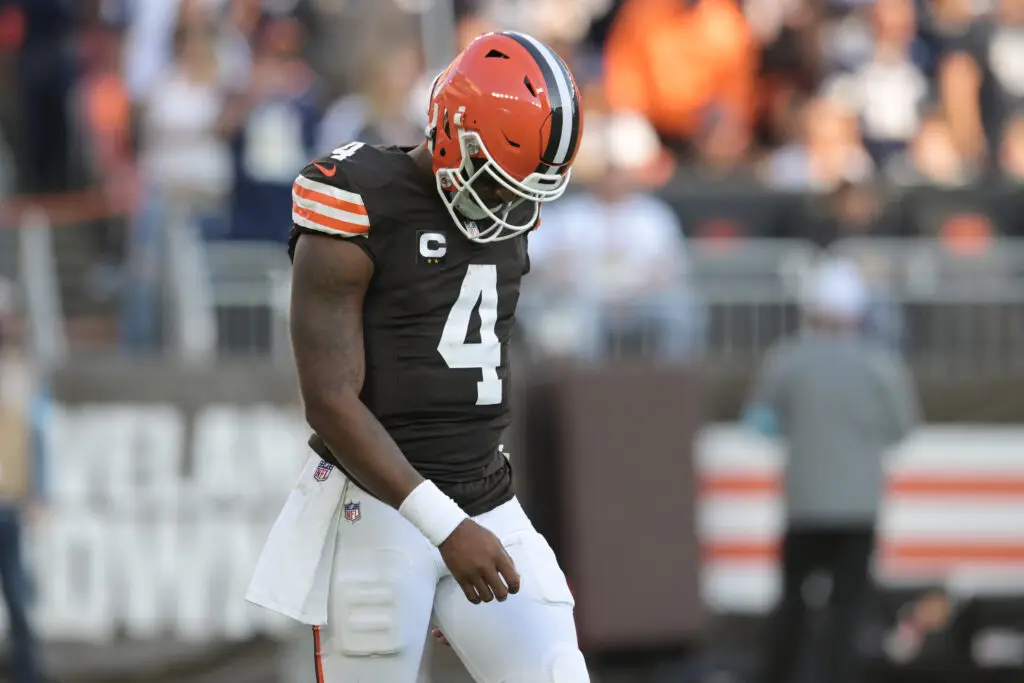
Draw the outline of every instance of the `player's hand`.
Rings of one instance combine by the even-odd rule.
[[[442,558],[454,578],[462,588],[468,600],[475,604],[496,599],[500,602],[506,600],[509,594],[518,593],[520,586],[520,578],[512,560],[497,537],[491,532],[470,519],[465,519],[439,547]]]
[[[450,643],[443,634],[440,629],[436,628],[431,630],[431,635],[436,639],[439,644],[450,647]]]

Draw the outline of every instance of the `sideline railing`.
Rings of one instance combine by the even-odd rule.
[[[48,216],[39,209],[29,209],[21,218],[18,237],[18,278],[23,291],[28,320],[29,340],[37,359],[46,364],[53,364],[66,360],[68,353],[68,343],[64,321],[62,300],[53,243],[51,226]]]
[[[988,243],[985,248],[955,250],[935,239],[854,238],[837,241],[828,252],[848,256],[862,265],[875,292],[872,323],[918,365],[938,371],[994,371],[1024,364],[1024,239],[1002,239]],[[165,272],[165,321],[171,322],[165,350],[186,359],[224,355],[287,356],[288,261],[279,245],[202,241],[192,230],[174,230],[161,255]],[[741,362],[757,360],[780,336],[796,332],[800,323],[802,285],[807,274],[824,251],[801,239],[695,239],[687,242],[688,278],[686,289],[693,305],[660,314],[686,318],[699,350],[710,360]],[[85,222],[127,215],[128,203],[96,191],[73,196],[15,199],[0,210],[0,224],[15,228],[18,238],[18,277],[24,292],[32,344],[46,357],[61,358],[76,346],[67,332],[67,303],[61,299],[78,286],[55,251],[56,232]],[[638,341],[607,344],[606,357],[658,354],[659,324],[647,324],[637,330]],[[530,327],[524,302],[524,328]]]

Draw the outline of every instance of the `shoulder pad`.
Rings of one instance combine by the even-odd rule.
[[[369,235],[370,221],[364,196],[366,188],[376,186],[374,170],[363,155],[373,149],[360,143],[350,143],[336,149],[330,154],[315,160],[305,167],[293,183],[293,222],[296,226],[337,236],[349,237]]]

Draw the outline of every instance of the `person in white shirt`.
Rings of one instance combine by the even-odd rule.
[[[222,236],[228,227],[225,205],[235,177],[229,147],[218,131],[225,103],[225,88],[216,47],[216,25],[211,14],[205,13],[200,0],[181,0],[179,23],[175,32],[173,60],[147,81],[150,86],[137,93],[140,110],[140,163],[144,193],[133,222],[121,323],[122,342],[131,349],[151,349],[158,341],[158,304],[161,274],[160,263],[168,230],[188,230],[210,238]]]
[[[617,134],[621,128],[588,124],[599,130],[589,146],[591,174],[598,178],[587,189],[545,209],[540,227],[530,235],[531,275],[523,280],[523,313],[527,336],[545,351],[593,360],[602,358],[615,348],[608,343],[623,335],[641,335],[647,351],[661,360],[676,362],[690,359],[701,344],[700,312],[687,282],[684,234],[678,217],[665,202],[639,188],[628,154],[622,151],[630,142]]]

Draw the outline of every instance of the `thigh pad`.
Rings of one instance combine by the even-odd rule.
[[[394,551],[377,551],[359,554],[337,570],[332,586],[333,626],[339,651],[350,656],[366,656],[396,654],[401,652],[404,643],[401,608],[401,599],[415,579],[410,562],[401,553]]]

